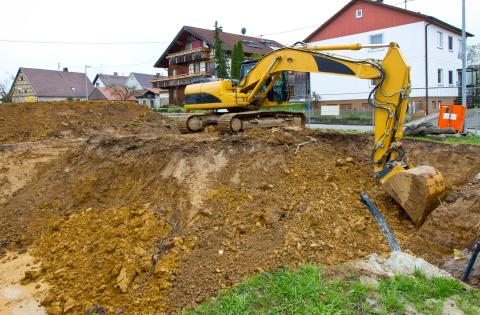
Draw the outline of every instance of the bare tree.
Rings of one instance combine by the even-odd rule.
[[[472,68],[474,68],[478,70],[480,70],[480,43],[476,43],[478,44],[468,46],[467,53],[467,65]]]
[[[6,79],[2,82],[0,82],[0,100],[4,103],[11,103],[12,101],[12,94],[10,93],[11,87],[12,83],[13,85],[14,77],[11,75],[9,75],[7,79]]]
[[[124,101],[129,100],[129,98],[133,96],[135,93],[135,87],[124,85],[120,85],[122,86],[109,86],[109,87],[111,90],[113,95],[117,97],[119,100]]]

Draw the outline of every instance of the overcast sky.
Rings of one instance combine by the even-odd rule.
[[[162,72],[152,66],[183,25],[211,28],[216,19],[226,32],[239,33],[242,27],[246,27],[248,36],[258,36],[263,34],[265,38],[273,39],[285,44],[290,44],[303,39],[346,4],[350,0],[303,0],[287,1],[283,0],[269,1],[256,0],[232,1],[219,0],[209,1],[188,0],[172,1],[136,0],[132,1],[96,0],[71,1],[59,0],[25,0],[21,1],[2,1],[0,8],[3,12],[0,22],[0,81],[2,82],[10,75],[15,75],[20,66],[55,70],[59,67],[67,67],[72,71],[84,72],[84,65],[93,66],[88,70],[90,79],[98,72],[128,74],[132,71],[150,73]],[[461,28],[461,0],[414,0],[407,3],[408,9],[430,15]],[[480,0],[467,0],[467,30],[477,36],[468,40],[468,44],[480,42]],[[109,42],[164,42],[162,43],[109,45],[111,44],[58,44],[14,43],[1,41],[3,40],[104,43]],[[385,0],[385,3],[403,7],[403,0]]]

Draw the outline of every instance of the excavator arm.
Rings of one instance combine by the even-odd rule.
[[[414,168],[407,161],[401,142],[408,104],[408,98],[410,91],[410,69],[396,42],[388,45],[363,46],[359,44],[331,46],[314,46],[286,47],[271,52],[260,59],[242,80],[237,85],[233,81],[225,80],[187,86],[185,93],[187,97],[186,109],[228,109],[232,112],[253,109],[268,103],[267,95],[282,73],[290,71],[299,72],[324,73],[370,80],[375,80],[375,86],[369,94],[368,101],[374,110],[374,140],[372,159],[375,177],[380,180],[386,190],[402,206],[417,225],[421,225],[431,210],[437,206],[445,191],[443,176],[434,167],[424,166]],[[385,56],[381,61],[371,59],[357,60],[323,52],[338,50],[355,50],[381,47],[389,47]],[[233,114],[227,114],[218,120],[219,124],[227,124],[233,130],[244,130],[249,121],[242,121]],[[268,122],[265,126],[273,125],[280,120],[277,116],[263,117]],[[280,106],[285,104],[267,104],[271,106]],[[244,115],[251,121],[252,116]]]

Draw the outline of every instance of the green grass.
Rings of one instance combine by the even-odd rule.
[[[424,141],[433,142],[449,143],[460,144],[468,144],[473,145],[480,146],[480,135],[470,135],[462,137],[459,138],[451,136],[450,137],[435,139],[423,136],[410,136],[406,137],[406,138]]]
[[[304,103],[292,103],[285,106],[273,106],[269,107],[263,106],[260,107],[260,110],[264,110],[281,111],[302,112],[305,112],[306,110],[306,104]]]
[[[305,264],[294,270],[286,268],[269,273],[264,273],[253,276],[232,289],[223,291],[215,298],[210,299],[193,310],[183,311],[184,315],[203,314],[383,314],[400,313],[409,308],[424,314],[441,314],[442,307],[445,300],[453,296],[457,297],[457,305],[468,314],[477,314],[480,310],[480,290],[466,292],[461,284],[455,280],[437,277],[429,279],[420,273],[410,276],[398,276],[380,280],[377,287],[362,284],[356,277],[346,280],[328,279],[323,276],[321,270],[313,265]]]

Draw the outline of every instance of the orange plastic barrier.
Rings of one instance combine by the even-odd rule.
[[[448,105],[442,104],[440,108],[438,119],[438,124],[439,128],[452,128],[459,132],[463,132],[464,121],[466,112],[466,108],[461,105]]]

